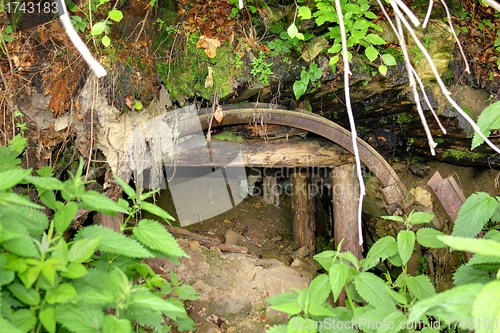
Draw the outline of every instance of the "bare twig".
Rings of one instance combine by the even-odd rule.
[[[422,25],[423,28],[426,28],[432,12],[432,8],[434,3],[433,0],[430,0],[429,3],[428,11],[427,12],[424,21]]]
[[[342,10],[340,0],[335,0],[336,10],[338,17],[342,41],[342,51],[344,67],[344,88],[346,104],[346,108],[348,113],[351,132],[352,143],[356,164],[357,174],[360,187],[358,209],[358,221],[359,243],[361,245],[363,244],[362,221],[362,208],[363,198],[365,194],[365,187],[361,167],[361,163],[358,148],[356,127],[352,110],[350,98],[349,83],[349,77],[350,73],[345,26],[344,26]]]
[[[470,73],[470,70],[468,62],[465,53],[461,44],[455,32],[452,22],[451,16],[447,5],[445,1],[441,0],[441,2],[445,10],[452,35],[453,35],[457,44],[459,48],[459,50],[464,61],[466,67],[465,70],[466,73]]]

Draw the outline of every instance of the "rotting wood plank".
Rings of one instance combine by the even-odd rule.
[[[462,191],[459,187],[454,178],[450,176],[444,179],[442,177],[438,171],[436,171],[427,184],[432,190],[438,200],[438,201],[443,208],[453,226],[459,211],[466,199]]]
[[[297,168],[292,171],[290,178],[292,189],[292,208],[294,213],[293,228],[293,234],[295,247],[299,248],[304,247],[312,254],[314,253],[314,227],[315,223],[314,216],[314,211],[311,210],[313,206],[309,191],[309,178],[307,174],[307,171],[302,168]]]
[[[354,163],[354,159],[352,154],[340,146],[325,139],[307,139],[291,138],[287,140],[283,139],[273,140],[268,142],[260,141],[244,141],[243,143],[223,141],[219,142],[213,141],[202,147],[198,147],[187,150],[183,150],[181,145],[181,151],[174,162],[177,167],[184,166],[225,166],[231,163],[231,166],[264,167],[293,167],[316,166],[336,166],[346,164]],[[240,152],[243,158],[234,160]],[[168,161],[164,164],[170,165]]]

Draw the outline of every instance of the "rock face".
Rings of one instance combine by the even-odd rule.
[[[301,273],[300,268],[287,267],[280,261],[273,259],[262,260],[250,255],[239,253],[226,254],[202,247],[196,242],[189,242],[182,240],[177,240],[191,258],[181,260],[180,265],[176,266],[169,261],[160,259],[146,260],[157,273],[174,271],[179,280],[192,285],[201,297],[199,300],[191,302],[188,306],[191,310],[191,316],[195,321],[200,323],[215,320],[212,318],[222,318],[233,319],[246,327],[237,327],[247,333],[260,333],[264,331],[262,316],[269,316],[264,319],[274,323],[286,320],[287,316],[270,309],[265,300],[269,297],[296,289],[305,289],[311,280],[311,274]],[[260,324],[254,331],[248,330],[251,325],[241,318],[254,318],[259,318]],[[215,329],[214,325],[202,324],[206,332]]]

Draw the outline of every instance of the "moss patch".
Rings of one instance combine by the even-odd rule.
[[[177,42],[178,44],[172,47],[178,51],[175,57],[169,62],[162,62],[157,64],[156,68],[163,82],[166,86],[173,101],[183,105],[186,100],[196,97],[200,97],[207,100],[212,100],[215,93],[220,98],[225,98],[232,94],[237,83],[236,78],[242,76],[242,63],[238,55],[234,53],[234,47],[226,42],[218,48],[215,58],[209,59],[202,49],[195,48],[199,37],[199,33],[194,33],[184,38],[184,42]],[[212,70],[212,84],[205,84],[209,75],[209,66]]]
[[[475,161],[478,159],[485,157],[485,154],[480,153],[476,152],[467,152],[459,150],[453,149],[447,149],[443,154],[444,159],[445,158],[452,158],[458,160],[467,158],[473,161]]]

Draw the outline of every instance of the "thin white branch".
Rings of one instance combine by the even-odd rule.
[[[59,18],[64,28],[66,33],[73,44],[78,51],[98,78],[105,76],[107,73],[103,66],[94,58],[84,42],[82,40],[75,30],[72,24],[63,0],[58,2],[62,6],[63,14]]]
[[[475,122],[470,117],[467,113],[463,111],[461,107],[450,97],[451,94],[446,87],[439,74],[431,57],[428,52],[418,38],[408,22],[404,17],[398,9],[397,11],[399,14],[396,13],[401,20],[405,27],[411,35],[414,40],[419,48],[426,58],[441,89],[443,93],[446,98],[450,103],[458,112],[471,126],[474,130],[484,141],[487,144],[495,151],[500,154],[500,149],[489,140],[481,131]]]
[[[335,0],[336,11],[338,16],[342,42],[342,51],[344,67],[344,83],[345,101],[349,119],[353,149],[353,151],[355,158],[357,175],[360,187],[358,209],[358,221],[359,243],[361,246],[363,243],[362,220],[362,210],[363,198],[365,194],[365,187],[361,167],[361,163],[358,149],[357,138],[357,132],[351,105],[349,85],[349,78],[350,72],[348,55],[346,34],[340,0]]]
[[[399,0],[391,0],[390,2],[393,6],[395,5],[405,12],[405,13],[413,24],[418,27],[420,25],[420,21],[406,5],[403,1]]]
[[[425,93],[425,88],[422,81],[418,75],[418,74],[413,66],[411,66],[412,71],[414,75],[415,80],[417,81],[421,90],[425,101],[436,121],[442,132],[446,135],[447,133],[446,129],[444,128],[435,111],[433,108],[431,103],[426,92]]]
[[[412,67],[407,49],[402,26],[401,25],[401,21],[399,15],[403,15],[395,5],[393,6],[396,16],[396,22],[400,38],[399,42],[404,55],[405,63],[407,70],[407,74],[409,78],[410,87],[412,91],[415,101],[416,107],[427,137],[431,153],[434,157],[435,153],[435,148],[437,144],[433,139],[433,138],[425,118],[420,101],[420,99],[417,88]]]
[[[426,28],[432,12],[433,2],[434,4],[433,0],[430,0],[428,9],[423,23],[422,26],[424,29]]]
[[[447,15],[447,18],[448,22],[451,32],[454,37],[457,44],[459,48],[459,50],[464,61],[466,67],[465,71],[470,74],[470,70],[468,62],[465,53],[459,40],[458,41],[458,36],[456,35],[455,30],[452,23],[452,19],[447,5],[445,1],[441,0],[441,2],[444,8]]]

